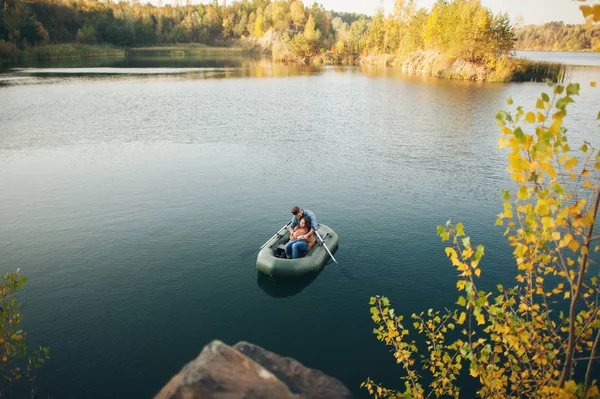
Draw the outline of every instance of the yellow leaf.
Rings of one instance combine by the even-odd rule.
[[[503,137],[500,137],[498,141],[498,148],[500,148],[501,149],[510,147],[510,142],[507,138]]]
[[[497,345],[496,345],[494,349],[495,352],[498,353],[502,353],[503,351],[501,347]]]
[[[592,87],[596,87],[597,83],[595,81],[591,81],[593,82],[590,82],[590,86]]]
[[[552,235],[552,240],[556,241],[560,240],[560,232],[553,232]]]
[[[571,380],[565,384],[565,389],[569,392],[573,394],[575,394],[577,391],[577,385],[575,381]]]
[[[457,253],[453,248],[449,247],[448,246],[445,250],[447,257],[451,257],[452,259],[457,258]]]
[[[582,5],[581,4],[580,9],[584,17],[585,18],[587,18],[589,16],[593,15],[593,11],[592,6],[588,5]]]
[[[568,244],[568,248],[575,252],[579,249],[580,245],[578,241],[574,240],[573,240]]]
[[[546,229],[550,229],[554,227],[555,227],[555,222],[553,218],[549,217],[543,217],[542,220],[542,226]]]
[[[570,291],[566,291],[565,290],[564,297],[565,300],[570,298]]]
[[[570,170],[575,166],[578,164],[578,160],[574,157],[567,161],[564,166],[566,168],[564,169]]]
[[[479,268],[474,271],[474,272],[477,277],[480,277],[481,272],[481,268],[480,270]]]
[[[458,320],[457,321],[458,324],[462,324],[464,323],[466,318],[466,314],[465,312],[461,312],[461,313]]]
[[[522,185],[518,191],[517,194],[517,198],[521,200],[524,200],[529,198],[530,196],[528,192],[527,187],[526,185]]]
[[[536,106],[537,109],[545,109],[545,105],[543,101],[541,99],[537,99]]]
[[[599,386],[593,385],[588,391],[586,397],[587,398],[596,398],[600,397],[600,391],[598,387]]]
[[[567,233],[560,242],[559,245],[560,248],[567,246],[573,239],[573,236],[569,233]]]
[[[480,325],[485,324],[485,319],[483,315],[481,314],[480,314],[476,316],[477,324]]]
[[[532,124],[535,123],[536,117],[535,119],[535,114],[532,112],[528,112],[526,115],[525,119],[527,122]]]
[[[542,113],[538,112],[537,115],[537,119],[538,123],[542,123],[545,122],[546,118]]]

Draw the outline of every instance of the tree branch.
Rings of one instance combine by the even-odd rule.
[[[559,386],[563,388],[567,378],[571,374],[573,359],[573,355],[575,344],[575,318],[576,306],[580,296],[581,296],[581,290],[586,270],[589,250],[588,249],[587,253],[582,256],[580,266],[579,274],[575,293],[572,297],[569,313],[569,324],[568,345],[562,372],[559,382]],[[600,190],[597,192],[594,207],[594,215],[593,219],[595,222],[600,202]],[[593,233],[594,223],[592,223],[590,227],[584,244],[589,249],[590,239]]]

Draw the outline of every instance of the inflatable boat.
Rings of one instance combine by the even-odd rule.
[[[259,271],[267,275],[278,277],[294,277],[317,271],[327,263],[331,258],[329,251],[333,254],[338,249],[339,237],[329,226],[323,224],[319,224],[317,230],[318,234],[323,240],[323,244],[317,236],[317,241],[305,256],[295,259],[286,259],[285,254],[284,246],[289,240],[289,232],[285,226],[262,247],[258,254],[256,264]]]

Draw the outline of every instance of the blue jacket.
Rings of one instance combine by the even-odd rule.
[[[316,231],[317,223],[316,217],[314,213],[312,211],[305,209],[303,209],[303,216],[308,216],[311,222],[311,229]],[[293,229],[294,227],[299,225],[300,219],[296,218],[295,214],[294,216],[293,214],[291,224],[288,229]]]

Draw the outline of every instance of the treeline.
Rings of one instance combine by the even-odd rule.
[[[176,43],[228,44],[237,39],[264,40],[267,35],[273,48],[281,58],[327,56],[338,59],[377,54],[405,55],[417,50],[435,50],[476,63],[492,64],[513,49],[515,38],[508,16],[504,14],[495,15],[477,0],[438,0],[431,11],[417,8],[415,0],[397,0],[393,12],[388,15],[380,13],[371,18],[359,14],[341,13],[326,10],[316,3],[308,8],[299,0],[242,0],[225,5],[216,1],[208,5],[157,6],[135,2],[102,2],[94,0],[0,0],[0,52],[10,46],[20,49],[47,43],[107,44],[126,47]]]
[[[334,44],[333,18],[355,20],[362,17],[351,14],[337,14],[325,11],[319,4],[306,9],[301,1],[244,0],[225,6],[216,1],[208,5],[158,6],[136,2],[102,2],[95,0],[0,0],[2,5],[0,12],[0,40],[12,43],[21,48],[42,43],[78,43],[92,44],[101,43],[127,47],[174,43],[190,43],[219,44],[244,37],[262,37],[269,29],[292,38],[305,30],[307,24],[314,29],[318,39],[319,49]]]
[[[595,51],[600,52],[600,26],[594,25],[588,28],[581,25],[568,25],[561,22],[553,22],[542,25],[528,25],[517,30],[516,31],[517,42],[515,48],[519,50],[567,51]]]

